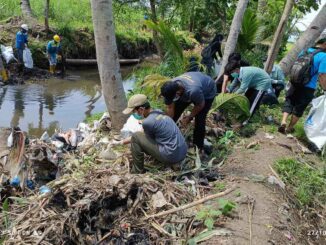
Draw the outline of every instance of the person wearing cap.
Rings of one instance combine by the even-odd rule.
[[[167,113],[176,123],[184,111],[190,104],[195,104],[190,114],[185,116],[181,119],[181,123],[185,125],[189,124],[195,117],[195,126],[193,134],[193,143],[202,151],[204,144],[205,132],[206,118],[216,95],[216,86],[214,81],[211,77],[200,72],[188,72],[165,83],[161,88],[161,94],[164,98],[164,101],[167,106]]]
[[[23,58],[23,52],[26,47],[27,47],[28,43],[28,36],[27,31],[28,33],[28,28],[27,24],[22,24],[21,26],[21,30],[16,33],[16,46],[18,58],[18,62],[19,64],[23,64],[24,63]]]
[[[125,114],[136,113],[142,120],[143,132],[137,132],[132,135],[131,140],[131,151],[133,160],[131,173],[144,173],[144,155],[146,154],[151,156],[163,164],[170,166],[180,163],[185,159],[187,152],[187,145],[183,136],[180,130],[172,119],[160,110],[152,109],[146,95],[140,94],[136,94],[131,97],[128,102],[128,107],[122,112]]]
[[[292,85],[288,91],[287,91],[285,103],[282,111],[283,111],[282,121],[278,131],[282,133],[294,133],[294,127],[304,112],[307,107],[313,99],[316,90],[319,82],[324,91],[326,91],[326,38],[323,38],[318,41],[314,47],[308,48],[307,52],[312,53],[318,50],[321,50],[313,56],[313,60],[310,72],[311,72],[311,78],[308,83],[301,87],[296,87]],[[291,119],[289,124],[287,127],[287,119],[291,114]]]
[[[49,41],[47,45],[47,54],[49,62],[49,70],[51,74],[54,74],[56,68],[58,58],[60,61],[61,57],[59,54],[61,51],[61,42],[60,44],[61,39],[58,35],[54,35],[53,40]]]

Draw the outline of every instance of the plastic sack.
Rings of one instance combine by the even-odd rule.
[[[14,60],[15,59],[13,49],[11,46],[6,46],[8,47],[1,45],[0,48],[1,49],[1,53],[7,64],[12,60]]]
[[[304,128],[307,138],[312,142],[321,150],[326,143],[326,95],[324,95],[317,98],[312,101],[312,107],[307,118],[305,122]]]
[[[121,134],[122,138],[126,138],[130,136],[134,133],[142,130],[142,126],[136,118],[132,115],[131,115],[126,122],[121,130]]]
[[[23,52],[23,59],[25,67],[31,69],[33,68],[33,63],[32,54],[30,50],[31,49],[25,48]]]

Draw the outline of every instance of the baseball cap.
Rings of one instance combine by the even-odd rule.
[[[326,43],[326,38],[322,38],[320,39],[315,43],[318,44],[322,44]]]
[[[128,101],[128,105],[126,109],[124,111],[123,109],[123,114],[129,114],[137,107],[145,104],[148,100],[147,101],[147,96],[143,94],[134,94]]]
[[[166,105],[170,105],[171,104],[175,101],[177,91],[179,90],[179,86],[177,82],[178,81],[169,81],[165,83],[164,83],[162,87],[161,88],[161,94],[164,98],[164,102]]]

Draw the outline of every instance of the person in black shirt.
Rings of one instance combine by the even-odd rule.
[[[214,64],[214,60],[218,60],[216,53],[218,53],[221,58],[222,58],[221,44],[223,39],[223,35],[219,34],[216,34],[216,35],[212,41],[208,46],[204,48],[201,54],[202,58],[202,59],[201,63],[206,66],[208,75],[212,75],[213,71]]]

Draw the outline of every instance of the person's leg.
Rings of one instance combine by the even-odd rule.
[[[131,173],[143,173],[145,172],[144,167],[144,154],[150,155],[160,162],[165,163],[165,161],[162,157],[159,151],[159,148],[155,141],[146,135],[142,132],[138,132],[134,133],[131,139],[131,151],[133,160]]]
[[[176,122],[177,122],[181,115],[184,111],[190,104],[191,103],[180,102],[182,101],[176,101],[175,104],[175,108],[173,120]]]
[[[283,84],[277,84],[273,85],[273,86],[275,93],[276,97],[278,98],[281,92],[285,87]]]
[[[261,91],[253,89],[249,89],[246,94],[246,96],[250,96],[246,98],[248,98],[250,103],[250,114],[249,118],[245,121],[244,121],[242,125],[246,125],[257,110],[259,109],[261,101],[265,93],[265,91]]]
[[[206,120],[207,115],[211,107],[214,100],[215,99],[208,99],[210,100],[205,100],[205,105],[203,109],[196,115],[195,120],[195,126],[193,134],[193,143],[200,149],[202,149],[204,145],[205,132]]]
[[[294,131],[294,127],[299,120],[302,116],[305,110],[310,103],[313,99],[315,90],[308,88],[301,88],[298,92],[297,96],[297,100],[295,105],[293,109],[293,114],[289,125],[287,128],[286,132],[291,133]]]
[[[17,50],[18,60],[19,65],[20,64],[24,64],[23,57],[23,49],[19,49]]]
[[[286,99],[282,110],[283,116],[282,114],[282,119],[281,124],[278,129],[279,132],[281,133],[285,133],[287,122],[289,115],[292,115],[295,104],[296,98],[296,89],[292,86],[291,86],[286,95]]]

